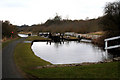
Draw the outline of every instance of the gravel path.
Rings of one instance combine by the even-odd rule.
[[[17,44],[23,41],[25,38],[21,38],[21,39],[13,41],[13,42],[9,44],[5,47],[2,49],[2,78],[24,78],[22,74],[21,74],[16,66],[16,63],[15,65],[13,54],[14,56],[14,50]]]

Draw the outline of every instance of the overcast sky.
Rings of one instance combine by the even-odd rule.
[[[0,20],[9,20],[12,24],[19,25],[27,24],[29,25],[43,23],[48,19],[50,18],[54,18],[57,12],[62,18],[62,19],[66,19],[66,18],[74,20],[75,19],[79,20],[81,19],[85,19],[87,17],[92,18],[96,18],[103,15],[103,10],[105,6],[105,4],[109,2],[113,2],[117,0],[0,0]]]

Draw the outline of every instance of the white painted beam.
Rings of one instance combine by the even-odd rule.
[[[117,45],[113,46],[105,47],[105,49],[111,49],[120,47],[120,45]]]
[[[116,37],[108,38],[104,40],[105,42],[105,49],[108,50],[106,49],[111,49],[120,47],[120,45],[110,46],[108,48],[107,44],[108,46],[108,42],[107,41],[118,39],[120,38],[120,36],[118,36]]]
[[[118,39],[120,38],[120,36],[116,36],[118,37],[114,37],[105,39],[105,41],[108,41]]]

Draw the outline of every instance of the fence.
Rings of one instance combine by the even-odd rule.
[[[120,47],[120,44],[112,46],[109,46],[108,48],[108,41],[118,39],[120,38],[120,36],[116,36],[118,37],[114,37],[103,40],[105,41],[105,49],[108,50],[106,49],[111,49]]]

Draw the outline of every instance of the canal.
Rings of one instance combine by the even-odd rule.
[[[100,48],[96,46],[91,43],[72,41],[65,41],[67,42],[62,43],[64,42],[60,43],[55,43],[51,42],[53,43],[43,42],[33,42],[33,45],[31,47],[36,56],[40,57],[40,58],[45,60],[53,64],[69,64],[76,63],[91,62],[95,62],[104,61],[104,60],[113,58],[113,55],[112,55],[108,53],[107,53]]]

